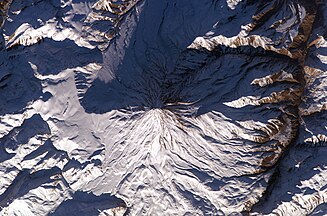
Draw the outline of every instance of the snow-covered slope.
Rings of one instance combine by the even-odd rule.
[[[238,0],[14,0],[0,2],[2,16],[0,62],[0,215],[270,215],[326,215],[327,211],[326,123],[326,99],[327,43],[326,26],[327,2],[315,0],[272,0],[268,1]]]

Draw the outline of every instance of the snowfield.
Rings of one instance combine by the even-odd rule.
[[[265,1],[243,0],[4,0],[0,2],[1,15],[0,54],[0,216],[69,215],[113,215],[281,215],[290,216],[313,215],[327,215],[327,80],[327,2],[319,0],[273,0]]]

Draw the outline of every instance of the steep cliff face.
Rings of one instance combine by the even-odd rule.
[[[13,0],[0,3],[2,16],[0,62],[0,183],[0,215],[270,215],[327,215],[326,198],[327,172],[325,155],[326,137],[326,87],[325,74],[327,70],[326,14],[327,2],[315,0],[273,0],[267,1],[237,0],[52,0]]]

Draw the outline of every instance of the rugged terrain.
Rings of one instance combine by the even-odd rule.
[[[0,64],[0,215],[259,215],[327,215],[327,123],[327,80],[327,1],[317,0],[75,0],[1,0]]]

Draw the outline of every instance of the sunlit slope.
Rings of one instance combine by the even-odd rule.
[[[1,3],[3,22],[1,29],[0,74],[0,215],[239,215],[243,214],[264,215],[268,214],[291,215],[326,215],[326,160],[324,156],[326,143],[326,88],[325,73],[327,69],[326,38],[326,3],[322,1],[300,0],[293,1],[281,0],[262,1],[158,0],[14,0]]]

